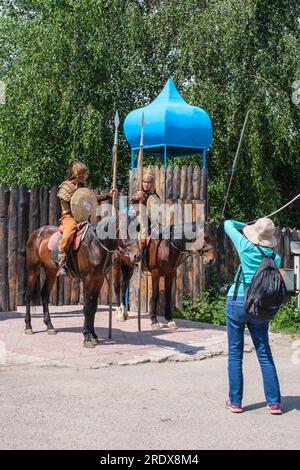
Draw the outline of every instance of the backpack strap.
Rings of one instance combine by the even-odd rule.
[[[266,255],[262,249],[261,249],[259,245],[255,245],[258,250],[263,256],[263,257],[272,258],[274,260],[276,256],[274,252],[273,250],[272,253],[272,254],[268,256],[269,255]]]
[[[242,274],[242,265],[240,265],[240,266],[237,277],[235,284],[235,287],[233,297],[233,301],[235,301],[237,297],[238,289],[240,281],[240,278]]]

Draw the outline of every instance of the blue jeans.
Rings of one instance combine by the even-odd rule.
[[[267,404],[280,404],[281,400],[279,382],[269,343],[268,333],[269,321],[259,321],[250,316],[245,310],[244,303],[244,297],[237,297],[234,302],[233,297],[228,297],[226,305],[226,318],[228,341],[228,366],[229,388],[229,400],[232,405],[241,405],[243,394],[243,374],[242,367],[244,344],[244,331],[246,323],[250,333],[262,371],[264,390]]]

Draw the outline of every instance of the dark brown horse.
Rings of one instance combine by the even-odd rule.
[[[131,242],[127,243],[117,238],[112,239],[110,238],[100,239],[97,225],[90,224],[87,233],[78,250],[76,255],[77,266],[80,277],[83,283],[84,301],[84,324],[83,328],[84,344],[85,347],[93,347],[97,344],[98,339],[94,329],[94,322],[97,305],[97,301],[104,279],[105,274],[112,265],[112,255],[120,249],[128,258],[133,265],[140,260],[140,252],[137,244]],[[31,323],[30,306],[30,302],[36,299],[39,287],[39,275],[42,267],[45,272],[45,281],[41,291],[44,316],[44,322],[47,328],[47,334],[57,334],[52,324],[49,311],[49,295],[55,281],[58,267],[53,258],[48,246],[49,239],[58,228],[54,226],[44,226],[31,234],[27,242],[26,254],[27,258],[27,290],[26,301],[25,334],[33,334]]]
[[[134,271],[134,266],[127,255],[124,252],[122,253],[117,252],[113,257],[113,275],[114,289],[116,294],[117,300],[117,307],[116,312],[118,321],[125,321],[128,317],[126,303],[126,292],[129,287],[129,283]]]
[[[184,230],[182,230],[183,236],[181,239],[151,239],[149,244],[144,254],[143,263],[144,269],[150,271],[152,282],[152,295],[150,301],[150,312],[151,324],[153,329],[159,329],[160,325],[157,320],[157,305],[159,298],[159,283],[160,277],[164,277],[165,305],[165,310],[164,314],[168,328],[177,328],[175,323],[172,318],[171,303],[172,286],[177,268],[187,255],[200,254],[203,258],[203,263],[207,266],[213,263],[215,259],[215,234],[214,225],[205,221],[204,228],[204,241],[203,246],[199,249],[188,251],[186,249],[186,243],[194,241],[191,239],[187,240],[184,236]],[[119,307],[117,310],[117,319],[122,322],[127,318],[127,314],[125,306],[125,293],[134,270],[134,266],[130,262],[129,258],[124,258],[118,257],[116,266],[114,269],[114,282],[117,299],[119,299]],[[119,279],[123,273],[123,280]]]

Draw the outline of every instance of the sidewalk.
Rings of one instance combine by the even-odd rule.
[[[158,331],[152,331],[148,314],[142,316],[142,332],[137,332],[137,318],[135,313],[129,313],[129,319],[125,322],[117,322],[115,311],[113,311],[113,319],[112,340],[108,340],[108,306],[99,306],[96,316],[95,325],[96,332],[99,338],[99,345],[92,349],[87,349],[82,346],[83,337],[81,332],[83,324],[82,306],[66,306],[56,307],[50,306],[50,311],[53,324],[58,331],[56,336],[47,336],[43,322],[42,307],[36,307],[36,311],[32,316],[32,325],[35,334],[30,336],[24,334],[24,319],[25,307],[19,307],[18,312],[0,312],[0,342],[2,353],[0,359],[0,364],[4,365],[19,364],[26,364],[68,366],[79,368],[98,368],[113,365],[129,365],[152,362],[199,360],[216,355],[226,354],[226,332],[224,327],[217,326],[182,320],[176,320],[179,330],[169,330],[166,326]],[[252,347],[246,345],[246,350]]]

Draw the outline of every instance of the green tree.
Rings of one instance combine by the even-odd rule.
[[[112,124],[114,112],[118,108],[122,119],[132,109],[150,102],[160,91],[170,75],[187,101],[202,107],[211,114],[213,126],[213,144],[208,159],[209,176],[210,216],[220,217],[233,159],[246,112],[250,108],[250,120],[229,199],[226,216],[249,220],[274,210],[300,191],[300,163],[299,140],[300,106],[292,102],[292,83],[300,77],[299,1],[293,0],[182,0],[178,2],[171,0],[3,0],[0,21],[0,66],[7,91],[6,104],[0,108],[0,181],[53,184],[59,182],[70,159],[79,158],[89,164],[92,186],[107,186],[111,170]],[[130,161],[128,145],[121,137],[120,148],[119,184],[125,184]],[[278,215],[277,223],[299,225],[299,204]]]

